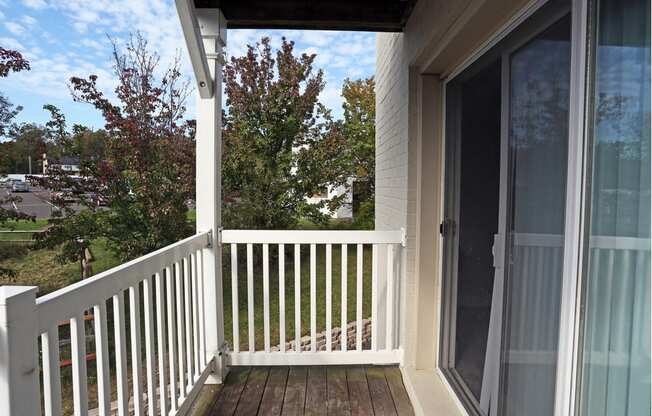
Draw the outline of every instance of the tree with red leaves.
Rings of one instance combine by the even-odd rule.
[[[29,63],[22,56],[19,52],[0,47],[0,78],[7,77],[10,72],[18,72],[24,70],[29,70]],[[15,221],[20,220],[35,220],[35,218],[16,210],[3,208],[2,206],[8,206],[13,203],[20,202],[21,198],[13,196],[7,197],[0,197],[0,225],[4,225],[11,220]],[[14,108],[10,101],[0,92],[0,138],[5,135],[7,129],[18,112],[23,108],[19,106]],[[15,275],[14,271],[6,268],[0,267],[0,276],[7,276],[11,277]]]
[[[114,44],[114,73],[117,79],[116,102],[111,101],[98,87],[98,77],[94,75],[84,78],[72,77],[70,83],[74,99],[91,105],[101,112],[105,121],[105,142],[103,146],[103,157],[82,160],[80,177],[73,177],[69,173],[54,169],[48,177],[39,180],[42,185],[55,191],[54,203],[60,207],[61,217],[51,219],[52,225],[38,242],[38,247],[62,247],[59,258],[63,262],[76,261],[94,238],[105,238],[111,250],[123,261],[140,256],[192,234],[192,225],[187,222],[188,203],[194,198],[194,123],[185,119],[185,101],[189,93],[189,83],[181,78],[178,59],[160,73],[160,57],[149,51],[147,43],[140,34],[131,38],[123,52]],[[48,106],[52,119],[47,125],[49,137],[70,155],[77,156],[74,144],[76,136],[85,132],[79,128],[68,131],[65,118],[54,106]],[[87,209],[76,212],[70,207],[70,201],[74,196]]]

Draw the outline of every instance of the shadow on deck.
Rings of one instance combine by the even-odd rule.
[[[205,385],[189,414],[195,416],[241,415],[245,416],[266,415],[385,415],[409,416],[414,414],[398,368],[394,366],[329,366],[321,367],[232,367],[224,386]]]

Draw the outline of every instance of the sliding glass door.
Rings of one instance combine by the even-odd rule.
[[[485,416],[652,416],[651,304],[651,171],[651,63],[650,0],[575,0],[571,19],[570,2],[549,0],[446,85],[446,164],[445,217],[442,227],[444,248],[441,368],[470,414]],[[571,53],[578,67],[571,71]]]
[[[592,62],[592,97],[588,103],[591,123],[589,134],[591,167],[586,246],[583,341],[582,345],[580,414],[588,416],[649,416],[651,399],[650,320],[650,226],[650,172],[652,168],[650,157],[650,0],[599,0],[594,2],[595,23],[593,34],[596,41]]]
[[[471,413],[483,415],[545,416],[553,415],[563,256],[570,77],[570,19],[566,2],[557,2],[534,16],[447,85],[447,146],[446,220],[442,226],[446,251],[444,288],[445,292],[444,325],[446,333],[442,345],[444,371]]]

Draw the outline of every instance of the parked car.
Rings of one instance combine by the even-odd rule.
[[[22,181],[14,181],[12,184],[12,192],[29,192],[30,190],[29,186],[26,182]]]

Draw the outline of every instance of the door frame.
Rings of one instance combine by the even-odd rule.
[[[583,252],[582,239],[585,217],[584,202],[587,177],[586,109],[587,81],[586,71],[587,67],[589,0],[571,0],[570,8],[556,18],[571,12],[571,70],[570,79],[568,151],[563,261],[562,271],[560,315],[568,318],[560,320],[557,360],[554,416],[569,416],[575,413],[577,393],[580,328],[580,301]],[[450,266],[457,260],[456,249],[454,255],[447,247],[447,243],[442,241],[440,333],[438,368],[470,415],[483,415],[479,408],[488,404],[477,401],[454,368],[454,352],[455,316],[456,287],[450,276]],[[525,20],[551,1],[547,0],[536,0],[531,2],[500,31],[477,50],[442,80],[442,106],[444,115],[442,128],[444,185],[442,199],[444,210],[442,214],[445,226],[446,214],[451,207],[451,199],[455,199],[454,208],[459,208],[459,195],[449,199],[451,183],[449,168],[451,150],[449,138],[451,124],[455,124],[457,114],[450,114],[448,107],[451,93],[455,94],[455,81],[460,74],[483,57],[497,44],[518,29]],[[498,368],[489,370],[491,375],[500,375],[500,364]],[[497,400],[493,400],[491,414],[496,414]],[[519,45],[524,44],[537,34],[533,34]],[[497,320],[502,328],[502,307],[501,316]],[[499,390],[500,381],[492,387]],[[508,214],[500,209],[500,216]],[[501,286],[504,290],[504,272]],[[501,118],[506,116],[501,110]],[[502,292],[499,300],[503,302]],[[498,390],[492,394],[497,397]],[[502,351],[502,344],[497,351]]]

